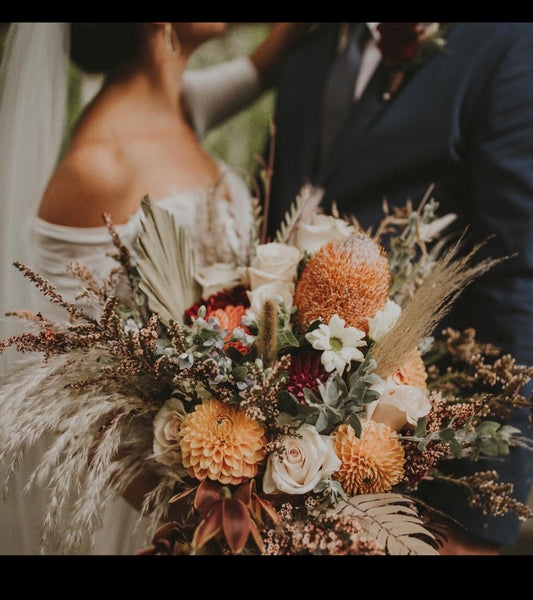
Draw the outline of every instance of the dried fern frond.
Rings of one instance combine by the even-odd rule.
[[[392,374],[404,363],[414,357],[418,345],[427,337],[431,335],[437,325],[449,311],[454,303],[467,286],[475,279],[506,259],[487,259],[477,262],[472,261],[482,245],[480,244],[464,256],[460,256],[461,240],[435,261],[430,272],[404,307],[399,319],[391,330],[372,346],[371,353],[373,358],[377,363],[377,373],[384,378]]]
[[[163,323],[168,326],[171,321],[183,322],[185,311],[201,296],[201,289],[195,278],[196,269],[194,251],[186,231],[178,222],[174,215],[151,202],[150,197],[146,196],[140,201],[145,217],[143,224],[143,232],[139,238],[140,254],[137,267],[141,278],[139,288],[147,296],[150,309],[159,314]]]
[[[303,187],[299,194],[287,213],[275,237],[276,242],[294,245],[294,236],[297,228],[300,224],[309,222],[311,218],[316,212],[321,201],[324,193],[323,189],[308,184]]]
[[[387,554],[394,555],[437,555],[437,541],[434,535],[426,528],[417,511],[413,499],[394,493],[382,493],[380,494],[358,495],[341,502],[336,508],[329,511],[341,515],[355,517],[371,538],[376,540],[377,546],[385,548]]]

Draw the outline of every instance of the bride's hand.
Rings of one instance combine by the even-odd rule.
[[[267,36],[257,49],[251,54],[250,59],[255,66],[265,87],[270,87],[274,82],[278,72],[286,55],[293,46],[308,30],[312,23],[272,23],[270,30]]]

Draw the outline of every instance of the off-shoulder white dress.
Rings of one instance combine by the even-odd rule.
[[[249,190],[242,178],[219,161],[220,172],[229,193],[227,197],[215,196],[210,198],[201,190],[178,191],[170,189],[165,198],[152,198],[155,202],[176,214],[191,236],[197,260],[201,263],[228,262],[234,254],[242,256],[246,253],[252,219],[252,209]],[[94,273],[104,277],[117,263],[107,255],[115,249],[106,226],[94,228],[77,228],[54,225],[36,217],[32,225],[34,260],[31,267],[50,282],[68,299],[75,299],[80,284],[68,274],[65,265],[73,260],[83,263]],[[248,59],[240,58],[228,63],[194,72],[186,72],[184,76],[184,94],[191,122],[200,138],[212,127],[260,95],[262,89],[256,72]],[[28,493],[22,492],[28,476],[34,469],[46,446],[44,440],[32,447],[18,469],[6,501],[0,504],[0,554],[30,555],[40,553],[40,528],[44,518],[47,496],[46,485],[36,486]],[[117,497],[103,516],[103,525],[97,533],[94,546],[87,544],[79,550],[83,554],[110,555],[131,555],[149,545],[152,531],[138,526],[138,513],[121,497]],[[127,223],[115,227],[122,241],[133,250],[134,243],[141,230],[142,213],[140,209]],[[65,319],[65,311],[43,298],[40,308],[44,315],[56,319]]]

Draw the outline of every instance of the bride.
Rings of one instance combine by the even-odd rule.
[[[225,31],[225,23],[80,23],[64,24],[13,24],[5,56],[12,69],[3,68],[0,84],[4,86],[0,119],[0,132],[12,158],[25,135],[26,139],[39,132],[15,128],[15,114],[6,116],[7,108],[21,107],[8,92],[14,64],[18,78],[49,74],[25,105],[35,121],[43,115],[31,107],[30,100],[38,94],[43,105],[47,89],[53,88],[51,99],[64,82],[65,69],[59,58],[70,42],[70,58],[85,72],[107,74],[102,88],[84,112],[60,161],[54,165],[61,138],[62,112],[60,103],[50,102],[49,123],[56,123],[55,132],[44,131],[20,164],[0,170],[3,189],[12,190],[4,209],[2,240],[3,257],[1,310],[24,308],[42,312],[48,317],[64,321],[66,314],[45,300],[29,298],[29,290],[11,277],[13,268],[5,263],[24,262],[55,286],[68,301],[77,297],[76,281],[66,273],[65,264],[76,260],[85,264],[94,273],[105,276],[115,264],[107,255],[113,247],[101,215],[108,212],[123,242],[131,247],[141,230],[140,199],[147,193],[160,205],[175,213],[190,234],[200,263],[224,262],[233,255],[245,256],[252,217],[250,194],[243,179],[202,148],[201,137],[209,129],[257,98],[270,84],[286,49],[305,31],[305,24],[274,24],[268,37],[249,58],[243,57],[199,72],[185,71],[189,57],[202,43]],[[46,503],[45,484],[22,495],[27,476],[34,470],[45,447],[35,444],[16,474],[7,502],[2,508],[2,533],[0,545],[1,554],[38,554],[40,533]],[[107,554],[132,554],[150,541],[142,528],[134,535],[130,534],[139,514],[120,496],[105,513],[93,547],[82,548],[82,553]],[[50,64],[53,56],[60,68],[50,77]],[[207,235],[209,223],[217,225],[214,237]],[[23,63],[32,63],[30,72],[21,69]]]

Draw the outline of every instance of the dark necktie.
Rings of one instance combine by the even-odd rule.
[[[323,104],[322,123],[322,149],[321,154],[323,159],[331,149],[332,143],[348,114],[353,103],[354,89],[361,62],[364,47],[364,43],[367,39],[368,29],[365,23],[351,24],[347,42],[343,50],[337,54],[333,61],[326,85]]]

